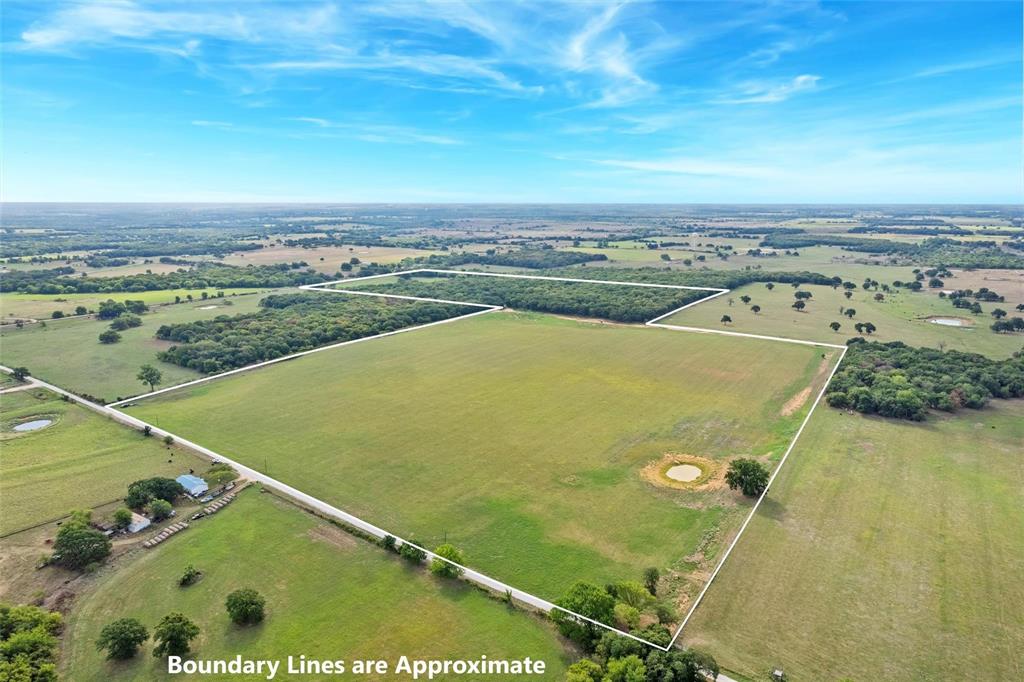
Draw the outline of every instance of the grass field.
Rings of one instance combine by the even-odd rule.
[[[813,293],[803,312],[792,309],[795,289],[789,285],[777,285],[770,291],[763,284],[752,284],[735,289],[730,293],[680,312],[661,322],[668,324],[707,327],[841,344],[857,334],[854,325],[858,322],[872,322],[878,329],[871,336],[880,341],[902,341],[910,345],[936,347],[945,344],[946,349],[980,353],[1003,359],[1024,347],[1024,334],[996,334],[989,327],[993,320],[988,312],[1005,304],[983,303],[984,314],[973,315],[932,294],[903,292],[887,294],[881,303],[874,300],[875,291],[855,290],[851,299],[846,299],[841,288],[837,290],[826,286],[804,285],[799,289]],[[965,318],[973,324],[969,327],[952,327],[932,323],[923,318],[931,316]],[[840,306],[855,309],[856,315],[852,320],[839,312]],[[828,326],[833,321],[841,322],[840,332],[833,332]],[[721,321],[722,315],[729,315],[733,321],[726,327]],[[751,297],[750,304],[744,304],[739,298],[745,294]],[[748,307],[755,304],[762,306],[756,315]]]
[[[116,301],[131,300],[141,300],[151,305],[175,302],[175,295],[184,299],[190,294],[198,301],[202,295],[203,289],[191,290],[175,289],[151,291],[45,295],[41,294],[7,293],[0,294],[0,315],[5,320],[20,318],[49,319],[55,310],[60,310],[66,315],[73,315],[76,307],[81,305],[94,310],[100,302],[112,299]],[[225,295],[249,293],[270,290],[238,288],[240,289],[224,289]],[[210,288],[205,290],[212,298],[219,290]]]
[[[123,663],[107,663],[93,646],[102,626],[119,617],[136,617],[150,629],[168,612],[181,611],[198,624],[202,631],[191,647],[196,658],[285,658],[289,655],[318,659],[386,659],[393,665],[400,655],[425,658],[532,658],[546,662],[548,672],[543,679],[561,679],[571,658],[551,625],[530,614],[512,610],[465,583],[443,582],[336,528],[271,497],[249,489],[219,515],[196,523],[192,529],[157,549],[143,553],[118,571],[101,576],[97,588],[82,598],[66,629],[63,671],[69,680],[169,680],[163,660],[151,656],[152,644],[148,642],[134,659]],[[242,586],[256,588],[267,600],[267,618],[261,625],[244,629],[231,625],[223,606],[227,593]],[[204,571],[201,581],[187,588],[179,588],[176,581],[189,563]],[[277,679],[289,679],[289,675],[279,672]]]
[[[200,377],[200,373],[190,369],[158,361],[155,354],[173,344],[154,338],[158,326],[255,311],[261,295],[246,295],[184,304],[155,307],[142,316],[142,326],[120,332],[123,339],[115,344],[100,344],[97,336],[109,326],[107,322],[93,318],[68,319],[49,323],[45,326],[27,325],[20,329],[10,327],[0,332],[0,363],[9,366],[26,366],[37,377],[71,391],[92,395],[107,401],[148,392],[149,388],[135,379],[140,366],[149,363],[159,368],[163,375],[163,385],[171,385]]]
[[[996,402],[989,408],[917,424],[862,417],[824,408],[814,415],[768,497],[683,634],[686,643],[705,645],[722,665],[752,679],[766,679],[771,666],[783,667],[790,680],[1018,680],[1024,678],[1024,495],[1024,401]]]
[[[149,438],[69,402],[44,389],[31,389],[3,395],[0,401],[0,533],[6,533],[58,517],[76,508],[89,508],[124,496],[129,482],[157,475],[173,477],[203,465],[198,458],[176,447],[168,448],[155,438]],[[16,433],[11,430],[13,425],[39,418],[53,419],[56,423],[37,431]]]
[[[260,265],[300,261],[305,261],[313,268],[326,274],[333,274],[339,271],[340,266],[354,257],[365,263],[374,262],[384,264],[398,262],[406,258],[429,255],[442,252],[429,250],[400,247],[343,246],[331,246],[309,249],[276,245],[253,251],[242,251],[233,253],[220,260],[230,265],[243,266],[251,264]]]
[[[654,487],[641,477],[641,470],[667,453],[694,453],[721,462],[742,454],[772,459],[780,455],[808,406],[809,384],[830,369],[819,348],[599,323],[584,323],[545,315],[503,312],[320,354],[144,401],[129,412],[256,468],[398,534],[434,547],[446,538],[465,549],[469,564],[522,588],[553,598],[580,577],[598,582],[637,577],[650,564],[678,574],[672,584],[681,594],[691,591],[749,504],[728,490],[682,491]]]
[[[759,240],[717,237],[685,237],[674,241],[689,241],[695,246],[699,241],[706,246],[693,249],[675,247],[653,250],[638,242],[630,241],[614,242],[619,248],[575,247],[568,250],[605,254],[610,261],[589,263],[586,267],[621,267],[625,265],[633,267],[669,267],[673,269],[696,270],[703,268],[714,270],[734,270],[753,269],[778,272],[785,271],[810,271],[832,276],[838,275],[858,283],[869,277],[887,283],[896,280],[913,280],[912,266],[890,266],[876,263],[865,254],[855,254],[837,247],[817,246],[800,249],[799,256],[756,257],[745,255],[748,249],[756,248]],[[735,254],[723,261],[707,248],[708,244],[733,246]],[[666,262],[661,259],[661,253],[667,253],[672,261]],[[682,262],[687,257],[694,262],[686,267]],[[702,254],[706,260],[702,262],[695,259]]]

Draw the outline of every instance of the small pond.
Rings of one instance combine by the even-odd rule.
[[[13,431],[18,432],[22,432],[38,430],[47,427],[54,422],[50,419],[39,419],[18,424],[13,427]]]
[[[928,322],[944,326],[961,327],[966,327],[971,326],[971,322],[963,318],[951,317],[933,317],[928,318]]]
[[[666,476],[673,480],[683,482],[690,482],[699,478],[703,472],[699,467],[689,464],[674,465],[666,471]]]

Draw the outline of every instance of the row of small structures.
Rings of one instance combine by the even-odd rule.
[[[190,523],[187,521],[182,521],[171,525],[152,538],[143,543],[143,547],[148,548],[155,547],[170,537],[188,528]],[[228,504],[233,501],[237,494],[242,488],[238,490],[234,491],[221,497],[211,504],[204,508],[199,512],[192,516],[192,520],[214,514]]]
[[[143,547],[147,548],[151,548],[161,543],[173,535],[188,528],[189,526],[188,522],[182,521],[183,522],[178,522],[166,528],[157,535],[143,543]]]

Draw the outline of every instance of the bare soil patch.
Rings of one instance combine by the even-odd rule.
[[[675,453],[667,453],[660,458],[646,465],[641,471],[641,476],[647,481],[658,487],[686,490],[698,490],[703,491],[720,489],[724,483],[725,466],[721,463],[707,458],[695,455]],[[700,474],[685,481],[686,476],[670,476],[668,472],[682,473],[682,467],[692,467],[698,469]]]

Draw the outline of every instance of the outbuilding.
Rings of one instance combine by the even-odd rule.
[[[205,493],[209,490],[208,484],[201,478],[191,474],[184,474],[175,479],[185,490],[187,494],[193,497],[197,497]]]
[[[148,518],[137,513],[133,512],[131,522],[127,528],[128,532],[133,533],[137,533],[151,525],[151,520]]]

